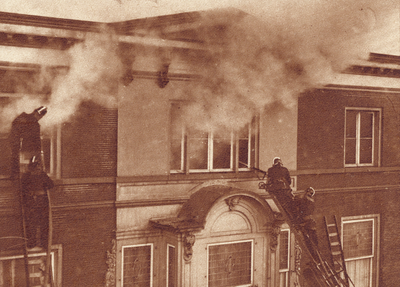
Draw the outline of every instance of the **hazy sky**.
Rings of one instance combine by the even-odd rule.
[[[31,14],[56,17],[85,20],[107,22],[154,16],[206,9],[236,5],[238,0],[181,0],[2,0],[1,9],[2,11],[26,14]]]
[[[377,2],[390,7],[399,13],[399,0],[393,0],[300,0],[196,0],[2,0],[0,11],[10,12],[84,20],[108,22],[161,15],[223,7],[236,7],[250,13],[259,14],[273,14],[275,15],[294,7],[293,12],[297,12],[303,13],[303,10],[312,10],[316,7],[323,6],[327,6],[327,9],[335,9],[339,12],[345,7],[352,6],[366,9],[368,6],[373,5]]]

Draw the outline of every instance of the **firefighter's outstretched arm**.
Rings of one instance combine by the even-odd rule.
[[[249,166],[249,165],[243,162],[239,161],[239,163],[244,165],[252,170],[260,173],[263,174],[263,177],[260,179],[260,176],[259,179],[262,180],[264,180],[267,174],[267,172],[258,168]]]

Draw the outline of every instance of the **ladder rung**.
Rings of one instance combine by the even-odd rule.
[[[337,252],[332,252],[333,257],[334,256],[341,255],[341,252],[339,251],[335,251]]]
[[[329,233],[329,236],[334,237],[332,236],[337,236],[339,234],[335,232],[336,233]]]
[[[331,246],[339,246],[339,242],[331,242]]]
[[[336,224],[327,224],[328,227],[336,227]]]

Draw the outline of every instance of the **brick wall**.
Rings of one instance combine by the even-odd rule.
[[[317,222],[317,226],[319,241],[319,246],[324,255],[328,255],[328,248],[327,241],[323,219],[323,216],[337,215],[338,224],[340,224],[341,217],[380,214],[379,247],[379,286],[396,286],[400,279],[400,269],[399,265],[400,257],[400,221],[398,204],[400,199],[399,190],[381,190],[357,192],[352,192],[322,193],[316,195],[316,206],[315,217]]]
[[[53,224],[54,228],[53,235],[53,244],[62,244],[63,251],[62,270],[62,286],[70,287],[105,286],[105,275],[107,271],[106,257],[107,251],[111,251],[111,242],[115,237],[116,222],[114,205],[115,189],[115,184],[82,184],[80,185],[71,185],[59,186],[57,192],[54,196]]]
[[[62,177],[74,178],[108,176],[116,176],[117,146],[117,110],[108,109],[89,103],[83,103],[72,122],[65,124],[62,129]]]

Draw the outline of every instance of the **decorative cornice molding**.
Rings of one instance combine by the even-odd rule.
[[[187,23],[192,23],[201,19],[198,15],[198,12],[193,12],[140,19],[136,19],[124,22],[105,23],[38,16],[3,12],[0,12],[0,45],[13,45],[27,47],[66,49],[75,43],[84,40],[87,33],[100,33],[106,31],[112,31],[117,37],[117,41],[137,45],[180,48],[185,49],[207,50],[209,48],[198,42],[192,42],[188,40],[169,38],[165,31],[166,27],[176,26],[178,31],[185,28]],[[149,37],[149,31],[155,30],[159,31],[151,34],[159,35],[156,37]],[[193,26],[192,29],[198,28],[198,26]]]
[[[392,68],[379,67],[363,65],[353,65],[345,70],[343,73],[349,74],[364,75],[368,76],[385,77],[396,78],[400,78],[400,69]]]
[[[319,89],[332,90],[337,90],[358,91],[377,92],[380,93],[400,93],[400,88],[381,87],[367,86],[346,85],[338,84],[329,84],[322,87]]]
[[[102,23],[98,22],[67,19],[51,17],[40,16],[23,14],[4,12],[0,12],[0,23],[31,26],[40,27],[51,28],[72,30],[85,31],[90,31],[99,32]]]
[[[389,64],[395,64],[400,65],[400,56],[383,54],[377,53],[370,53],[368,61],[373,62]]]
[[[76,43],[83,41],[75,38],[69,38],[52,36],[34,35],[20,33],[6,32],[0,32],[0,45],[7,46],[25,47],[34,48],[43,48],[50,49],[65,50],[69,48]]]

